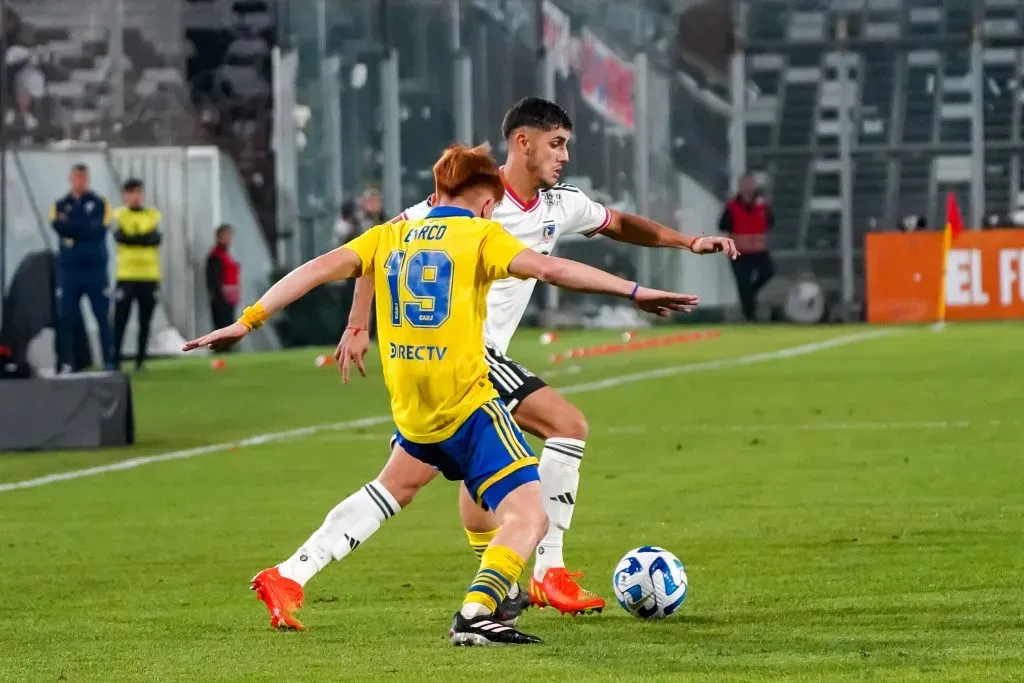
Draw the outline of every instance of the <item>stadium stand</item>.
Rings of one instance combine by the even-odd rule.
[[[133,0],[123,3],[122,67],[124,78],[124,115],[116,116],[113,82],[118,66],[112,56],[111,6],[107,0],[8,0],[4,35],[12,96],[6,116],[8,139],[27,145],[65,140],[139,146],[213,144],[231,154],[245,180],[262,223],[273,235],[273,193],[265,190],[273,184],[273,161],[269,149],[271,127],[270,50],[276,41],[273,2],[263,0]]]
[[[941,223],[941,190],[955,189],[966,208],[971,202],[965,171],[969,166],[971,133],[970,42],[974,26],[972,3],[886,0],[821,2],[817,0],[768,0],[750,3],[747,49],[748,79],[755,92],[746,112],[750,164],[763,170],[771,183],[778,217],[778,247],[800,251],[833,250],[837,245],[839,226],[839,193],[837,120],[839,56],[835,30],[840,17],[847,21],[854,142],[854,230],[857,245],[868,230],[894,228],[904,215],[921,215],[931,227]],[[984,138],[986,146],[986,214],[1006,215],[1017,206],[1022,188],[1013,186],[1012,147],[1020,144],[1022,123],[1019,84],[1022,55],[1020,37],[1024,32],[1024,5],[1013,0],[987,0],[984,5]]]
[[[274,244],[276,237],[274,191],[274,163],[270,145],[272,132],[271,51],[276,42],[276,21],[273,3],[267,0],[188,0],[183,16],[185,34],[190,50],[187,62],[187,75],[192,103],[205,139],[230,154],[235,161],[246,184],[249,195],[270,244]]]

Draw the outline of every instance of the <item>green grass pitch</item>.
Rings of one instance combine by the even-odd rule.
[[[725,327],[719,339],[550,365],[549,354],[574,346],[617,341],[616,332],[573,332],[545,347],[534,330],[519,334],[510,354],[558,387],[588,385],[571,395],[592,425],[576,513],[565,557],[610,604],[604,614],[574,619],[542,611],[528,611],[522,626],[546,638],[546,645],[520,650],[452,649],[446,642],[448,624],[476,567],[456,515],[456,485],[440,480],[346,560],[331,566],[307,586],[306,633],[275,633],[247,584],[252,574],[289,556],[339,500],[376,475],[385,460],[390,423],[326,430],[20,490],[0,490],[0,680],[270,680],[638,680],[1021,680],[1024,670],[1024,325],[953,325],[940,334],[919,327],[792,357],[772,352],[863,332],[857,328]],[[158,362],[134,381],[139,444],[127,450],[0,455],[0,484],[281,431],[389,414],[376,360],[368,377],[343,388],[334,369],[314,367],[315,349],[229,358],[227,371],[213,372],[208,357]],[[665,546],[685,562],[692,591],[677,616],[661,622],[639,623],[617,607],[611,588],[611,571],[624,552],[643,543]],[[596,385],[597,380],[702,363],[696,370]]]

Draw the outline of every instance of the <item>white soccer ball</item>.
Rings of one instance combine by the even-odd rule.
[[[643,546],[630,551],[620,560],[613,576],[613,588],[619,603],[625,610],[634,616],[645,619],[663,619],[675,612],[684,601],[688,593],[688,582],[684,564],[671,552],[655,546]]]

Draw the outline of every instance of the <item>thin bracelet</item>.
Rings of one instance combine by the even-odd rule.
[[[630,300],[635,300],[636,295],[640,287],[639,283],[635,283],[634,289],[633,290],[629,297]]]
[[[347,326],[345,329],[346,331],[351,330],[356,334],[361,331],[365,331],[367,329],[353,326]]]

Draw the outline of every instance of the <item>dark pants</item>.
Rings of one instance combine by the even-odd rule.
[[[78,269],[58,267],[57,276],[56,303],[58,362],[58,369],[67,366],[74,367],[76,323],[80,316],[80,302],[83,295],[88,297],[98,327],[102,357],[105,368],[109,369],[113,367],[114,344],[110,320],[109,291],[109,279],[106,269]]]
[[[118,280],[117,287],[114,320],[115,364],[119,369],[122,358],[124,335],[134,302],[138,304],[138,334],[135,364],[137,368],[142,367],[146,359],[151,322],[157,299],[158,281],[134,281]]]
[[[745,318],[749,321],[756,321],[756,308],[758,291],[775,275],[775,266],[768,252],[757,252],[741,255],[735,260],[731,262],[737,284],[738,293]]]
[[[214,329],[218,329],[229,326],[236,321],[235,308],[230,303],[223,299],[211,299],[210,306],[211,317]]]

